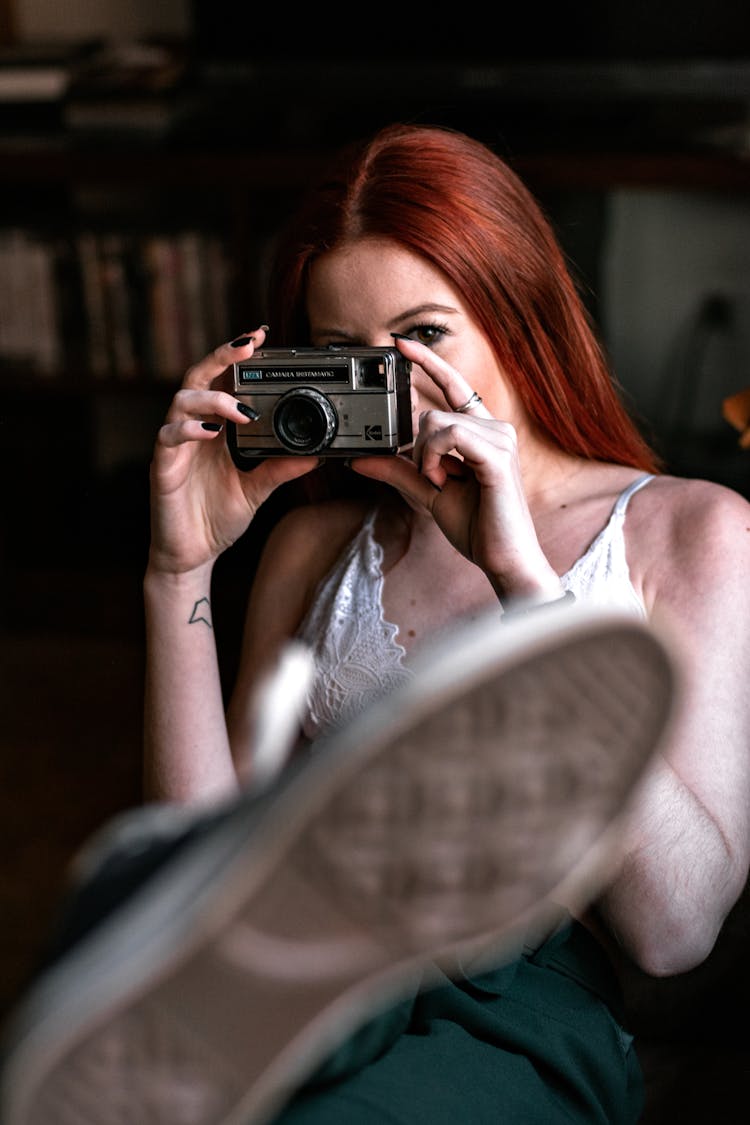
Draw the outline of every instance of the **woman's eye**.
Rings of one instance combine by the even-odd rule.
[[[419,342],[430,347],[438,342],[446,335],[447,329],[443,326],[431,323],[426,323],[413,326],[409,331],[408,335],[414,338]]]

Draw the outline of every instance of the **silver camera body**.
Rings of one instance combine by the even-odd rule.
[[[233,364],[233,390],[236,397],[259,412],[258,421],[227,425],[227,442],[234,462],[241,468],[249,468],[260,457],[316,454],[325,457],[350,457],[358,455],[393,455],[413,444],[410,389],[412,364],[395,348],[329,346],[325,348],[261,348],[249,359]]]

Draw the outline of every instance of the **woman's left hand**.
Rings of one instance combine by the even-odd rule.
[[[541,549],[523,488],[515,428],[508,422],[497,420],[481,401],[466,412],[457,412],[472,396],[472,388],[463,376],[425,346],[410,340],[398,341],[405,355],[422,368],[441,390],[449,409],[425,411],[421,416],[411,459],[405,456],[357,458],[352,463],[353,470],[394,486],[408,502],[429,513],[454,547],[486,572],[500,598],[528,598],[560,590],[559,579]]]

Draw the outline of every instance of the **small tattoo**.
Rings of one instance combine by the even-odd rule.
[[[189,623],[196,623],[201,621],[211,629],[213,628],[210,616],[210,602],[207,597],[203,597],[195,603],[191,615],[189,619]]]

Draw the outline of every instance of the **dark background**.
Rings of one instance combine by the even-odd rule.
[[[609,3],[520,12],[508,4],[413,10],[399,6],[272,13],[219,0],[193,0],[187,49],[191,113],[165,138],[114,132],[88,139],[53,130],[0,136],[0,200],[7,223],[17,221],[58,233],[84,222],[166,225],[184,219],[220,232],[231,260],[229,327],[237,334],[258,321],[263,255],[274,230],[331,149],[394,118],[453,125],[484,139],[515,164],[548,211],[607,343],[631,408],[672,469],[750,492],[750,456],[721,416],[721,397],[750,385],[750,41],[747,3]],[[3,853],[0,950],[0,1010],[9,1007],[32,971],[72,854],[112,814],[139,802],[143,639],[140,584],[148,545],[148,462],[156,430],[179,378],[92,381],[83,365],[71,363],[51,377],[0,361],[0,474],[3,497],[0,549],[2,689],[0,819]],[[743,1018],[749,986],[735,959],[748,935],[743,915],[735,918],[709,967],[661,991],[652,1017],[652,1122],[744,1121],[735,1094],[748,1070]],[[217,565],[214,598],[225,685],[231,684],[244,598],[264,530],[276,515],[272,506],[260,521],[260,534],[245,539]],[[641,267],[647,281],[663,280],[654,302],[640,299]],[[616,314],[623,300],[632,314],[622,343]],[[678,1062],[669,1049],[679,1026],[683,1043]]]

